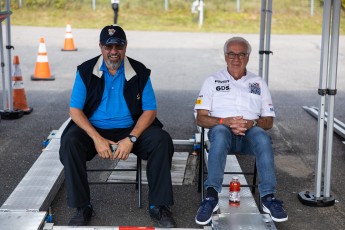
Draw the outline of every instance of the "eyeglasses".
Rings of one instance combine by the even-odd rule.
[[[117,50],[123,50],[125,47],[125,45],[104,45],[102,46],[104,50],[108,51],[108,52],[114,49],[115,48]]]
[[[231,52],[228,53],[226,53],[227,57],[230,59],[235,59],[236,57],[240,60],[242,60],[250,55],[247,53],[238,53],[238,54]]]

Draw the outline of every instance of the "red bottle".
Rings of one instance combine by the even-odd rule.
[[[229,192],[229,205],[234,206],[239,206],[240,204],[240,185],[239,178],[237,176],[233,176],[231,183],[230,181]]]

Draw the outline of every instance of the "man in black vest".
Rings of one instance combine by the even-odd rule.
[[[156,101],[150,78],[151,71],[141,63],[126,56],[127,41],[125,33],[122,28],[116,25],[104,27],[101,32],[99,46],[102,54],[87,61],[78,66],[70,103],[70,115],[72,120],[65,129],[61,137],[60,158],[64,168],[67,190],[68,206],[78,209],[68,224],[74,226],[83,226],[89,222],[94,213],[90,200],[90,192],[87,178],[86,163],[96,155],[105,159],[117,159],[126,160],[131,152],[147,161],[147,174],[149,190],[149,215],[162,227],[176,227],[169,205],[173,205],[173,196],[170,170],[174,148],[170,135],[162,129],[162,125],[156,117]],[[109,145],[118,145],[117,150],[113,153]]]

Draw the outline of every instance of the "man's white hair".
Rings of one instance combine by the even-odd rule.
[[[251,46],[247,40],[241,37],[233,37],[229,39],[225,42],[224,47],[224,54],[228,53],[227,52],[227,49],[230,43],[242,43],[246,45],[247,49],[247,53],[250,54],[252,49]]]

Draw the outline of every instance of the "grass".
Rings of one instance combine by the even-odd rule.
[[[164,0],[122,0],[120,5],[119,24],[128,30],[180,31],[203,32],[251,33],[259,33],[260,29],[260,23],[261,1],[257,0],[244,0],[240,1],[240,12],[237,12],[236,4],[236,0],[205,0],[204,22],[201,28],[198,25],[198,14],[191,14],[191,7],[193,0],[169,0],[169,6],[168,10],[164,10]],[[40,8],[16,7],[12,7],[11,25],[59,27],[63,27],[70,22],[73,28],[100,28],[107,24],[112,24],[113,12],[108,0],[96,0],[96,10],[93,10],[89,1],[84,0],[82,4],[64,9],[58,9],[51,7]],[[280,1],[273,1],[273,7],[271,28],[272,34],[321,34],[322,28],[322,6],[319,1],[315,0],[313,16],[310,15],[310,0],[282,0]],[[340,34],[345,34],[344,11],[341,12]]]

